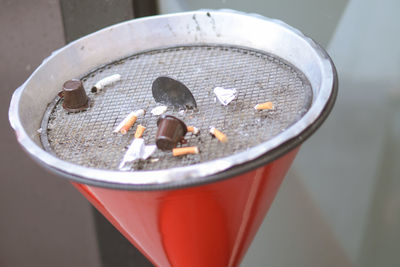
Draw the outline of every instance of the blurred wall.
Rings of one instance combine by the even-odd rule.
[[[93,227],[92,216],[88,202],[65,180],[54,176],[37,165],[22,151],[8,122],[8,108],[13,91],[24,82],[35,68],[53,51],[63,46],[65,42],[59,4],[58,0],[35,0],[31,1],[17,0],[0,0],[0,102],[0,119],[2,127],[0,129],[1,165],[0,188],[0,267],[41,266],[100,266],[98,251]]]
[[[272,207],[244,261],[242,266],[259,266],[263,263],[273,266],[343,266],[347,264],[353,266],[400,266],[400,260],[397,254],[400,249],[400,186],[399,182],[400,172],[398,161],[400,157],[400,57],[399,17],[400,4],[398,0],[301,1],[289,0],[250,0],[246,1],[232,0],[209,1],[179,0],[160,0],[161,11],[166,13],[203,8],[228,8],[257,13],[282,20],[301,30],[326,48],[334,61],[339,75],[339,95],[331,115],[318,131],[304,143]],[[331,259],[343,259],[341,263]]]
[[[400,260],[397,254],[400,249],[400,186],[398,182],[400,175],[398,164],[400,157],[400,136],[399,125],[400,101],[400,37],[397,33],[400,29],[400,19],[398,15],[400,8],[400,0],[351,0],[328,47],[328,51],[334,60],[340,77],[340,91],[336,106],[330,119],[309,143],[305,152],[296,165],[304,177],[304,181],[329,222],[331,228],[353,262],[360,266],[400,266]],[[309,158],[322,150],[317,168],[307,168],[312,162]],[[323,177],[317,173],[327,172]]]
[[[320,177],[321,169],[315,167],[315,162],[325,151],[318,146],[311,145],[311,150],[307,149],[307,142],[300,152],[298,157],[284,181],[273,204],[242,263],[242,267],[261,266],[276,266],[280,267],[293,266],[303,267],[314,266],[334,267],[339,266],[353,266],[350,257],[340,241],[332,230],[330,221],[325,218],[325,214],[318,202],[318,199],[314,199],[310,187],[304,180],[304,175],[310,174],[297,167],[299,164],[306,169],[315,169],[316,177]],[[162,13],[176,12],[180,11],[204,8],[228,8],[247,12],[256,13],[274,18],[280,19],[301,30],[325,46],[328,45],[346,7],[347,1],[316,1],[312,0],[296,1],[291,0],[279,1],[272,1],[250,0],[245,2],[233,0],[219,1],[205,1],[199,2],[188,0],[168,0],[166,1],[159,1]],[[329,188],[323,188],[317,189],[311,188],[324,195]],[[321,134],[321,139],[324,143],[328,137]],[[305,163],[299,163],[304,156],[308,159]]]
[[[348,0],[299,0],[249,0],[245,1],[239,0],[204,0],[200,1],[194,0],[159,0],[160,10],[164,13],[176,12],[186,10],[193,10],[206,8],[215,9],[233,9],[244,12],[260,14],[269,17],[281,20],[299,29],[304,33],[314,38],[321,44],[326,47],[334,32]]]

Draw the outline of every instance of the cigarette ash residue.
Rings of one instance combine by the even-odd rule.
[[[59,158],[77,164],[95,168],[116,170],[133,140],[136,126],[140,124],[146,127],[143,138],[146,145],[154,145],[157,128],[156,122],[158,117],[150,112],[157,104],[152,97],[151,84],[158,76],[167,75],[181,81],[192,91],[199,109],[182,112],[169,107],[165,114],[174,116],[185,122],[187,126],[194,126],[200,130],[197,135],[190,132],[185,135],[186,144],[179,144],[178,147],[198,147],[200,153],[174,157],[171,152],[156,151],[147,160],[140,160],[127,164],[133,170],[154,170],[185,166],[228,156],[245,150],[266,141],[297,121],[308,109],[311,103],[312,95],[311,88],[306,78],[297,70],[283,61],[270,55],[240,48],[208,46],[194,46],[172,48],[147,52],[131,56],[114,64],[103,66],[82,78],[86,92],[93,101],[92,106],[87,111],[68,115],[62,107],[62,100],[55,105],[47,123],[47,138],[50,144],[48,148]],[[139,116],[135,124],[125,135],[112,132],[130,112],[142,109],[148,111],[143,116]],[[236,98],[226,106],[214,102],[214,87],[235,88]],[[100,93],[90,92],[92,86],[101,79],[117,73],[121,73],[121,80],[112,84]],[[210,134],[210,127],[214,127],[227,136],[227,140],[224,144]],[[255,110],[255,105],[272,101],[275,107],[271,110]]]

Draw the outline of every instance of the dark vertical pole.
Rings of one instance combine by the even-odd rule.
[[[158,7],[157,5],[157,1],[145,0],[133,0],[133,5],[134,17],[141,17],[155,15],[159,13]]]
[[[64,28],[65,39],[67,43],[105,27],[123,21],[138,17],[157,14],[157,9],[156,0],[60,0],[60,4]],[[93,214],[101,260],[103,267],[117,267],[124,266],[147,267],[153,266],[144,256],[121,235],[97,210],[93,209]]]
[[[124,237],[105,219],[103,215],[98,212],[94,207],[93,210],[94,220],[96,231],[98,244],[102,267],[118,267],[122,266],[147,267],[152,267],[153,265]]]

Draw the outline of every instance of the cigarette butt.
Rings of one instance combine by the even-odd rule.
[[[138,126],[135,133],[134,137],[137,138],[141,138],[146,128],[147,127],[141,126],[143,125],[138,125]]]
[[[199,129],[196,127],[192,126],[188,126],[187,129],[187,131],[192,133],[196,135],[199,133]]]
[[[105,87],[114,83],[120,80],[121,79],[121,75],[119,74],[115,74],[104,78],[99,81],[92,87],[91,92],[95,93],[96,92],[101,90]]]
[[[225,134],[213,127],[210,128],[210,133],[214,135],[219,141],[223,143],[227,142],[227,136]]]
[[[172,152],[173,154],[173,156],[180,156],[188,154],[198,154],[199,152],[199,150],[197,146],[192,146],[194,147],[189,147],[173,148]]]
[[[142,109],[135,111],[130,113],[114,130],[114,132],[119,132],[119,130],[122,134],[126,134],[136,121],[138,117],[144,115],[145,113],[146,112]]]
[[[115,133],[119,132],[122,128],[128,121],[131,117],[135,115],[135,112],[131,112],[128,116],[124,118],[114,130],[113,132]]]
[[[274,108],[274,106],[272,102],[264,102],[266,103],[257,104],[254,108],[257,110],[269,110]]]
[[[137,120],[137,116],[134,116],[130,117],[128,121],[123,125],[120,131],[122,134],[126,134],[136,121]]]

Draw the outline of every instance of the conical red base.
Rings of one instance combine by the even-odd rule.
[[[298,148],[267,165],[246,173],[228,179],[213,183],[180,189],[152,191],[132,191],[102,188],[74,183],[80,192],[131,242],[157,266],[166,267],[209,267],[238,266],[253,239],[275,196],[283,179],[293,160]]]

